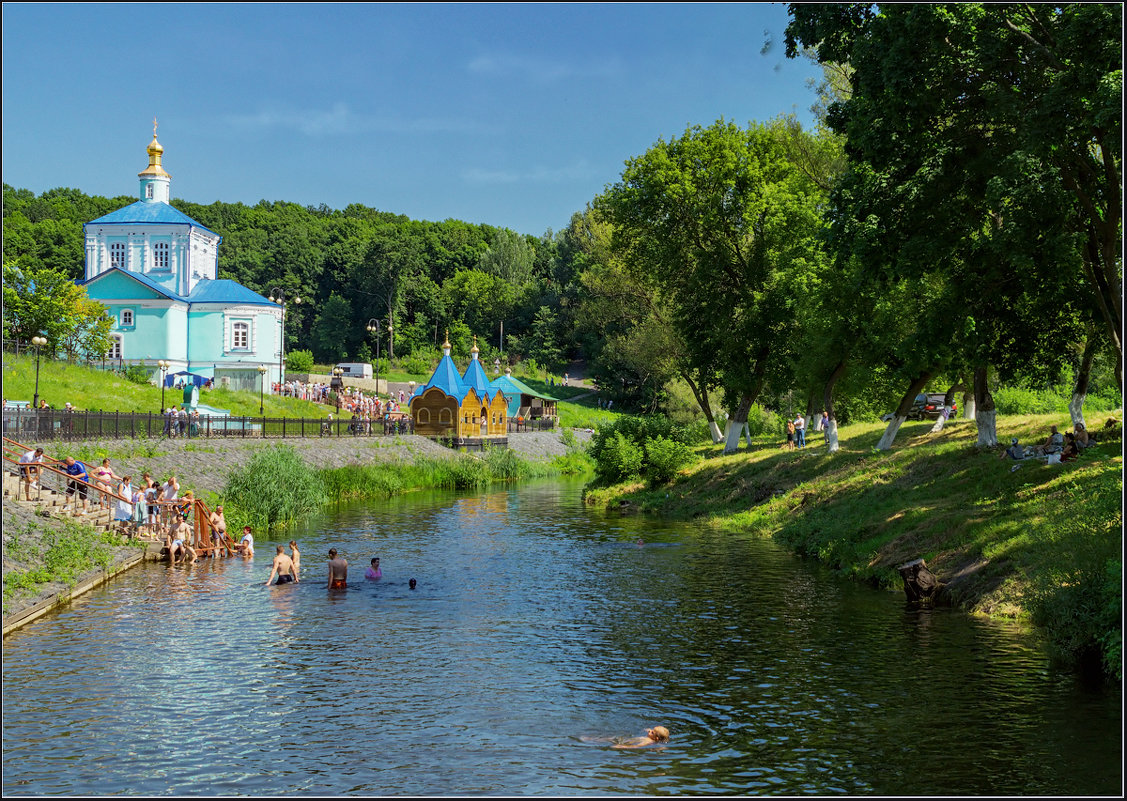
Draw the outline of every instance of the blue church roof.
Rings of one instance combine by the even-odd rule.
[[[175,301],[188,303],[189,299],[172,292],[160,284],[150,279],[143,274],[114,267],[99,274],[88,280],[78,280],[74,283],[81,285],[89,285],[108,275],[119,273],[128,277],[140,283],[153,291],[158,293]]]
[[[478,358],[471,358],[470,362],[465,372],[462,377],[462,382],[465,386],[474,388],[479,398],[479,399],[488,400],[490,396],[494,394],[496,390],[491,388],[480,362]]]
[[[265,305],[273,307],[278,306],[267,298],[230,279],[200,279],[187,298],[190,303],[222,303],[232,305]]]
[[[468,392],[470,388],[463,383],[450,356],[444,355],[437,366],[429,381],[423,386],[417,389],[413,397],[419,396],[426,390],[435,386],[449,396],[455,398],[460,404]]]
[[[215,233],[167,203],[156,201],[138,201],[87,223],[87,225],[104,224],[158,223],[187,224]]]

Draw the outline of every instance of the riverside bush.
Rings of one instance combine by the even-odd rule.
[[[285,525],[319,509],[328,499],[325,482],[321,475],[308,466],[291,446],[281,444],[258,451],[245,466],[231,474],[223,494],[225,504],[233,509],[232,520],[240,525],[245,524],[264,526]]]
[[[625,436],[620,431],[615,431],[602,442],[596,461],[596,474],[607,483],[615,483],[637,476],[641,471],[644,455],[643,449],[631,439]]]
[[[286,366],[287,370],[297,373],[309,373],[313,371],[314,361],[312,352],[307,350],[291,350],[286,355]]]
[[[647,449],[649,442],[660,439],[686,446],[695,441],[694,432],[689,428],[675,425],[667,418],[659,416],[646,417],[623,415],[609,424],[599,425],[588,447],[588,451],[595,463],[596,472],[603,481],[614,483],[637,475],[648,476],[651,469]],[[668,446],[659,446],[659,452],[664,459],[673,453]],[[661,469],[668,473],[668,465],[663,465]]]
[[[693,462],[696,457],[686,444],[662,437],[657,437],[648,441],[645,446],[646,472],[646,477],[651,486],[667,483],[673,479],[680,469]]]

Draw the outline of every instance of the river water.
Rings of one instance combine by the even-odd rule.
[[[3,657],[3,789],[6,794],[290,795],[295,794],[422,795],[797,794],[1119,794],[1122,785],[1120,692],[1088,687],[1050,665],[1042,643],[1030,632],[948,610],[909,611],[899,595],[857,586],[766,541],[583,508],[578,482],[541,482],[482,494],[419,493],[385,502],[342,507],[292,532],[303,552],[303,582],[264,588],[275,544],[264,537],[255,560],[203,560],[190,567],[147,563],[5,639]],[[603,738],[638,735],[657,723],[673,732],[667,747],[617,751]],[[348,589],[326,591],[324,559],[334,545],[351,564]],[[361,579],[371,556],[381,556],[384,578]]]

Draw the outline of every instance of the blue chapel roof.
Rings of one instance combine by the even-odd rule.
[[[470,389],[462,380],[458,373],[453,361],[449,355],[444,355],[435,369],[429,381],[423,386],[418,388],[412,397],[416,397],[432,387],[436,387],[449,396],[455,398],[460,404]]]
[[[462,377],[462,383],[467,387],[471,387],[475,389],[479,399],[488,400],[490,396],[494,394],[496,390],[492,389],[479,360],[476,358],[471,358],[470,362],[465,372]]]
[[[217,303],[245,305],[265,305],[273,307],[278,306],[267,298],[231,279],[200,279],[187,298],[190,303]]]
[[[145,201],[141,200],[131,204],[87,223],[87,225],[104,224],[155,223],[187,224],[215,233],[209,229],[170,205],[161,201]]]

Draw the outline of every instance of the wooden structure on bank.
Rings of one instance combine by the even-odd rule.
[[[479,351],[475,342],[471,352],[471,360],[463,376],[459,375],[450,354],[451,346],[447,338],[443,345],[443,356],[428,382],[417,390],[408,403],[416,433],[426,436],[452,437],[457,438],[506,437],[508,403],[503,393],[489,385],[478,359]]]

